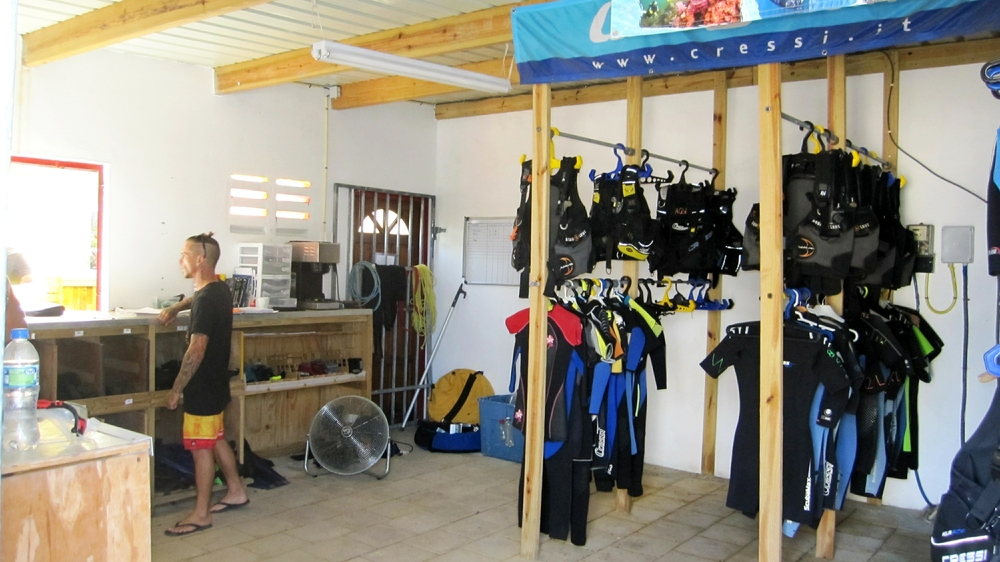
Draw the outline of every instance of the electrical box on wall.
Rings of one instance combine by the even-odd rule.
[[[917,245],[917,256],[915,261],[914,270],[915,273],[933,273],[934,269],[934,226],[921,223],[920,224],[908,225],[907,228],[914,234]]]
[[[969,264],[973,262],[974,252],[974,226],[947,226],[942,228],[941,260],[943,263],[956,264]]]

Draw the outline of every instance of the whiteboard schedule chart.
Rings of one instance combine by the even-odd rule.
[[[463,260],[463,274],[468,284],[507,285],[518,286],[520,275],[511,265],[512,243],[510,237],[515,217],[485,218],[477,218],[465,217]]]

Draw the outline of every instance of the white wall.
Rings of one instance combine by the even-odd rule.
[[[13,153],[57,159],[106,163],[104,254],[108,266],[110,306],[136,307],[151,306],[155,296],[191,292],[191,284],[182,278],[176,260],[185,237],[214,230],[224,252],[218,272],[231,273],[234,262],[232,249],[235,243],[265,241],[260,237],[229,234],[227,216],[229,174],[245,173],[310,180],[312,197],[318,202],[322,199],[324,90],[291,85],[223,96],[214,96],[212,69],[103,50],[23,71],[20,76],[13,148]],[[309,229],[314,236],[321,235],[320,213],[315,213]]]
[[[531,112],[441,121],[438,125],[438,222],[449,230],[440,240],[436,274],[456,283],[461,274],[461,229],[463,216],[513,216],[518,202],[518,156],[531,151]],[[897,141],[939,172],[985,196],[995,131],[1000,119],[1000,106],[978,79],[979,65],[903,73],[901,83],[901,125]],[[668,350],[668,391],[651,392],[646,457],[650,463],[695,471],[700,470],[702,407],[705,377],[696,365],[705,354],[705,312],[673,315],[664,319]],[[946,225],[975,225],[978,260],[970,268],[970,384],[967,432],[971,435],[987,406],[993,391],[974,380],[982,369],[981,354],[992,346],[995,289],[985,270],[985,205],[930,176],[905,156],[900,157],[900,172],[910,180],[903,193],[903,223],[934,223],[938,229]],[[960,407],[961,307],[944,317],[928,313],[922,304],[927,319],[948,343],[944,352],[934,363],[935,381],[920,388],[920,441],[921,477],[929,497],[936,502],[947,486],[950,462],[959,445],[958,412]],[[514,287],[470,286],[468,300],[458,305],[436,361],[440,373],[459,366],[485,370],[498,393],[507,388],[513,339],[503,327],[503,318],[525,306]],[[645,99],[644,143],[650,151],[710,166],[712,150],[712,93],[697,93]],[[728,186],[740,189],[734,216],[740,231],[751,204],[758,200],[758,137],[757,88],[747,87],[729,91]],[[851,77],[848,82],[848,136],[856,143],[882,152],[882,80],[880,76]],[[626,135],[624,101],[553,109],[552,125],[570,133],[621,143]],[[739,409],[735,375],[728,371],[720,380],[716,474],[729,475],[732,440]],[[826,82],[787,83],[783,88],[783,110],[802,119],[826,122]],[[736,308],[723,314],[723,325],[759,318],[759,273],[743,271],[737,278],[724,278],[724,295],[737,301]],[[556,155],[581,154],[584,160],[582,179],[592,167],[602,172],[614,166],[611,150],[556,138]],[[912,475],[908,481],[889,480],[885,495],[886,504],[915,508],[924,506]],[[950,282],[941,264],[932,278],[932,292],[938,308],[950,302]],[[783,128],[784,152],[797,152],[803,134],[788,123]],[[579,192],[589,207],[590,181],[581,179]],[[900,290],[895,299],[912,307],[912,291]],[[677,169],[653,160],[654,171]],[[451,302],[440,299],[439,312]],[[603,266],[599,264],[594,275],[603,276]],[[451,295],[450,284],[438,290]],[[691,179],[701,179],[697,172],[688,172]]]
[[[157,295],[191,291],[175,266],[180,243],[191,234],[214,229],[225,249],[252,237],[229,235],[225,212],[228,175],[236,171],[301,177],[322,185],[325,91],[292,85],[227,96],[212,95],[212,70],[102,50],[34,69],[22,75],[15,121],[14,153],[51,158],[108,163],[106,252],[110,266],[111,306],[146,306]],[[435,258],[439,317],[442,321],[461,276],[463,218],[513,216],[518,200],[519,156],[532,150],[530,111],[436,122],[431,107],[408,103],[329,113],[330,182],[437,195],[437,223],[447,231],[439,236]],[[985,191],[1000,106],[978,80],[978,65],[903,73],[899,143],[938,171],[982,195]],[[651,463],[697,471],[700,465],[703,380],[696,363],[705,354],[705,314],[700,312],[667,317],[669,389],[650,395],[647,459]],[[985,205],[930,176],[903,155],[899,169],[910,180],[903,193],[903,222],[944,225],[975,225],[978,260],[970,268],[970,384],[967,432],[973,432],[993,392],[973,380],[982,369],[979,356],[992,345],[995,288],[985,272]],[[525,305],[515,287],[467,286],[469,297],[458,304],[434,365],[438,374],[460,366],[485,370],[498,393],[507,388],[512,342],[502,320]],[[920,388],[922,476],[927,492],[935,502],[946,488],[949,463],[958,447],[962,318],[960,307],[946,316],[925,315],[949,345],[934,364],[935,381]],[[712,94],[696,93],[646,99],[644,113],[645,145],[654,152],[710,163]],[[757,89],[741,88],[729,93],[728,185],[740,189],[734,216],[739,229],[758,192]],[[570,133],[616,142],[625,137],[624,101],[553,109],[553,125]],[[849,79],[849,136],[859,144],[881,148],[882,78],[870,76]],[[734,375],[727,372],[720,381],[717,474],[728,476],[732,438],[739,406]],[[784,110],[801,118],[825,122],[826,86],[821,81],[784,85]],[[758,275],[755,271],[724,279],[725,295],[738,305],[723,315],[723,325],[758,317]],[[610,170],[616,162],[609,149],[556,138],[556,153],[583,156],[583,172]],[[918,508],[923,504],[913,479],[890,482],[885,495],[887,504]],[[932,280],[932,297],[939,308],[951,301],[947,271],[940,265]],[[793,126],[785,126],[785,151],[796,151],[802,135]],[[896,299],[912,305],[912,291],[900,290]],[[589,206],[589,181],[580,181],[580,193]],[[344,241],[345,205],[341,205],[340,240]],[[671,169],[667,164],[653,161],[655,171]],[[232,266],[224,255],[221,272]]]
[[[330,183],[422,194],[433,194],[435,190],[437,126],[433,106],[412,103],[395,103],[364,108],[329,112]],[[347,231],[350,211],[349,189],[338,189],[337,239],[341,244],[342,263],[346,264],[351,237]],[[345,295],[349,270],[343,264],[339,270],[340,295]]]

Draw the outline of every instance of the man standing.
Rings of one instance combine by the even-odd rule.
[[[232,315],[232,295],[226,284],[216,278],[215,269],[221,249],[211,233],[189,237],[185,242],[179,262],[184,276],[194,282],[194,295],[162,311],[158,320],[163,324],[171,324],[181,310],[191,309],[191,320],[188,332],[189,344],[166,405],[173,411],[184,394],[183,445],[193,455],[197,495],[194,511],[165,532],[169,536],[187,535],[210,528],[212,524],[212,514],[245,506],[250,501],[238,474],[234,453],[224,438],[223,411],[230,401],[228,368],[231,349]],[[222,470],[228,489],[227,493],[217,505],[209,506],[216,462]]]

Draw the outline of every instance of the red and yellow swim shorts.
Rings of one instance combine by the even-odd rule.
[[[224,439],[224,426],[223,413],[210,416],[198,416],[184,413],[183,424],[183,445],[186,450],[209,449],[214,448],[216,441]]]

